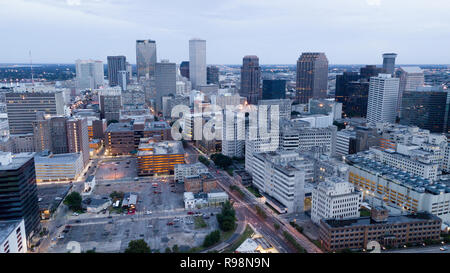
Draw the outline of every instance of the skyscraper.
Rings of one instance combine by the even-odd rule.
[[[94,60],[76,60],[76,87],[79,89],[94,89],[99,87],[103,85],[104,77],[104,69],[102,61]]]
[[[154,76],[155,68],[157,59],[156,44],[155,40],[136,40],[136,57],[137,73],[137,77],[138,81],[143,78],[148,79]]]
[[[421,68],[416,66],[406,67],[402,66],[396,73],[398,78],[400,78],[399,91],[398,111],[401,113],[402,95],[403,97],[404,92],[409,92],[416,91],[417,87],[422,87],[424,84],[424,74]]]
[[[108,71],[108,76],[109,86],[115,86],[119,85],[119,71],[126,71],[126,57],[124,56],[109,56],[107,57]]]
[[[208,66],[207,69],[207,84],[219,84],[219,68],[216,66]]]
[[[272,99],[284,99],[286,96],[286,80],[263,80],[262,97],[263,100]]]
[[[84,167],[88,164],[90,156],[89,138],[88,131],[88,126],[86,118],[80,119],[75,118],[71,118],[66,121],[67,131],[67,137],[68,153],[82,153]]]
[[[11,153],[6,153],[0,152],[0,159],[0,220],[24,219],[27,238],[29,238],[37,228],[40,222],[38,201],[34,159],[34,153],[23,153],[12,156]]]
[[[195,89],[199,86],[206,85],[206,78],[207,74],[206,67],[206,40],[198,39],[190,39],[189,42],[189,74],[190,80],[192,84],[192,88]]]
[[[308,103],[310,98],[327,98],[328,72],[328,61],[326,55],[323,53],[310,53],[308,52],[301,55],[297,62],[296,88],[297,92],[295,101],[298,103]]]
[[[429,130],[434,133],[448,133],[450,127],[448,125],[449,121],[450,103],[450,93],[446,90],[435,87],[425,88],[426,87],[415,90],[404,91],[402,98],[402,104],[400,120],[400,124],[420,127],[420,128]]]
[[[182,63],[181,61],[180,68],[180,72],[181,76],[182,76],[188,79],[190,78],[189,71],[189,61],[183,61]]]
[[[33,129],[32,122],[37,120],[36,112],[43,112],[46,114],[64,114],[63,110],[59,110],[64,103],[62,92],[36,92],[32,93],[28,92],[14,92],[5,94],[7,107],[8,121],[11,134],[19,134],[32,133]]]
[[[395,53],[385,53],[381,56],[383,56],[383,65],[384,73],[393,75],[395,68],[395,59],[397,56],[397,54]]]
[[[256,105],[262,97],[260,84],[261,80],[261,69],[259,65],[259,61],[258,57],[253,55],[243,57],[243,64],[241,68],[241,85],[239,94],[243,97],[247,97],[247,103]]]
[[[156,108],[159,112],[163,110],[162,105],[162,97],[170,94],[175,95],[176,93],[176,63],[171,63],[167,60],[162,60],[161,62],[156,64],[156,71],[155,75],[156,87],[156,95],[155,100]]]
[[[395,123],[397,115],[398,94],[399,90],[399,78],[392,78],[390,74],[380,74],[376,77],[371,77],[370,79],[368,100],[367,117],[367,122],[384,122]]]
[[[120,110],[122,105],[121,100],[121,92],[120,88],[118,89],[113,88],[109,89],[104,89],[99,93],[100,119],[106,119],[107,122],[113,121],[120,121]]]

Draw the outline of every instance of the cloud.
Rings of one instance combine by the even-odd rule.
[[[66,0],[67,5],[72,6],[80,6],[81,4],[81,0]]]
[[[370,6],[380,6],[381,4],[381,0],[366,0],[366,3]]]

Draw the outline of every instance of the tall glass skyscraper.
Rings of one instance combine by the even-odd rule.
[[[207,81],[206,82],[207,77],[206,58],[206,40],[198,39],[190,39],[189,42],[189,74],[190,80],[192,84],[192,88],[195,89],[199,86],[206,85]]]
[[[124,56],[109,56],[107,57],[108,71],[108,77],[109,85],[111,86],[115,86],[119,85],[119,71],[126,71],[126,57]]]
[[[259,61],[258,57],[253,55],[243,57],[243,64],[241,68],[241,84],[239,93],[242,97],[246,97],[248,103],[256,105],[262,97],[260,85],[261,79],[261,69],[259,65]]]
[[[262,97],[263,100],[274,99],[284,99],[286,95],[286,80],[263,80]]]
[[[297,92],[295,101],[298,103],[308,103],[310,98],[327,98],[328,74],[328,61],[326,55],[323,53],[312,53],[308,52],[302,54],[298,60],[297,63],[296,88]]]
[[[156,46],[156,42],[153,40],[136,40],[136,53],[137,75],[137,79],[139,80],[143,78],[148,79],[154,76],[156,63],[157,59]]]

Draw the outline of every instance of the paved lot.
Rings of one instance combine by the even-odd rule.
[[[93,195],[109,196],[112,191],[133,192],[139,193],[136,215],[126,215],[115,213],[98,214],[84,213],[78,216],[68,216],[67,223],[72,226],[67,233],[63,233],[64,226],[59,227],[59,233],[65,236],[61,239],[54,239],[49,252],[67,252],[67,244],[71,241],[79,242],[83,251],[95,248],[97,252],[123,252],[127,247],[130,240],[144,239],[153,250],[165,251],[166,247],[177,245],[182,251],[202,244],[205,236],[219,227],[215,216],[211,216],[211,212],[217,214],[221,208],[207,208],[200,211],[210,217],[204,220],[208,226],[204,228],[196,229],[193,217],[187,214],[187,210],[184,209],[183,195],[184,189],[182,184],[173,183],[172,177],[146,177],[134,182],[133,176],[118,180],[99,180]],[[158,183],[157,187],[153,188],[153,183]],[[174,225],[166,225],[171,221]],[[149,210],[152,214],[146,214]]]
[[[137,176],[136,164],[136,157],[120,157],[108,159],[102,159],[98,165],[97,170],[95,175],[97,180],[117,180],[127,178],[132,179]],[[126,163],[131,162],[128,164]]]

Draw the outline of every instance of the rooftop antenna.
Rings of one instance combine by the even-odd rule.
[[[32,61],[32,57],[31,50],[29,52],[30,64],[31,76],[32,84],[34,87],[34,79],[33,70]]]

